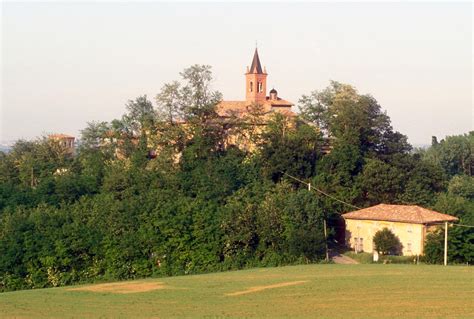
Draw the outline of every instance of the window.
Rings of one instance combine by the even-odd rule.
[[[258,91],[259,93],[263,92],[263,86],[261,82],[258,82]]]
[[[408,225],[407,227],[407,231],[408,233],[412,233],[413,229],[412,230],[412,225]]]
[[[407,243],[407,252],[411,252],[412,250],[412,243]]]
[[[363,250],[363,238],[361,238],[355,237],[354,240],[354,246],[355,252],[362,252]]]
[[[253,92],[253,83],[251,80],[250,85],[250,92]]]

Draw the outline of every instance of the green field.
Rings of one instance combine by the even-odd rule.
[[[402,318],[474,318],[474,271],[473,267],[412,265],[314,265],[256,269],[199,275],[151,279],[107,285],[79,286],[0,293],[0,317],[5,318],[219,318]]]

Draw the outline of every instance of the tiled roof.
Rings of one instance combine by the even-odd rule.
[[[249,105],[249,103],[245,101],[223,101],[218,104],[217,109],[217,113],[221,116],[227,117],[228,116],[235,116],[239,117],[243,116],[247,112],[247,108]]]
[[[425,224],[449,221],[457,221],[459,218],[427,209],[414,205],[396,205],[381,204],[370,207],[347,213],[342,215],[345,219],[379,220],[384,221],[403,222],[408,223]]]
[[[217,108],[217,112],[219,116],[224,117],[236,116],[237,117],[244,117],[248,112],[248,108],[252,103],[245,101],[223,101],[218,104]],[[278,113],[282,113],[289,116],[293,116],[297,115],[293,112],[291,110],[292,103],[282,99],[277,100],[267,100],[264,102],[262,104],[264,114],[269,114],[273,111],[272,106],[276,107]]]
[[[266,97],[267,101],[267,103],[270,103],[271,105],[278,106],[291,106],[294,104],[286,100],[279,98],[275,99],[277,100],[272,100],[268,97]]]
[[[51,139],[73,139],[76,137],[65,134],[51,134],[47,136]]]

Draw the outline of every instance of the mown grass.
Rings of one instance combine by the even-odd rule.
[[[69,287],[12,292],[0,294],[0,317],[5,318],[474,318],[474,268],[465,266],[391,265],[370,264],[364,265],[339,265],[329,264],[257,269],[201,275],[142,280],[143,283],[162,282],[165,288],[146,292],[124,294],[109,292],[74,291]],[[295,283],[290,285],[247,293],[238,293],[253,287],[272,286],[284,283]]]

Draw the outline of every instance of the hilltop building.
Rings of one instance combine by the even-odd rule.
[[[65,134],[52,134],[48,136],[49,140],[57,143],[65,149],[67,154],[74,154],[75,148],[75,138],[76,137]]]
[[[347,213],[342,215],[346,223],[345,230],[345,235],[346,245],[358,252],[374,252],[373,238],[376,232],[384,228],[390,229],[399,239],[402,246],[401,254],[406,256],[415,255],[423,255],[424,244],[427,233],[434,231],[441,224],[445,222],[453,222],[458,220],[458,218],[413,205],[394,205],[381,204],[370,207]]]
[[[218,114],[222,118],[228,118],[233,117],[242,118],[249,113],[252,105],[261,105],[263,115],[268,115],[274,112],[278,112],[288,116],[295,116],[291,109],[293,105],[293,103],[279,97],[276,89],[272,88],[267,96],[267,75],[266,68],[262,68],[257,48],[255,50],[250,69],[248,66],[245,75],[245,100],[237,101],[222,101],[217,107]]]

